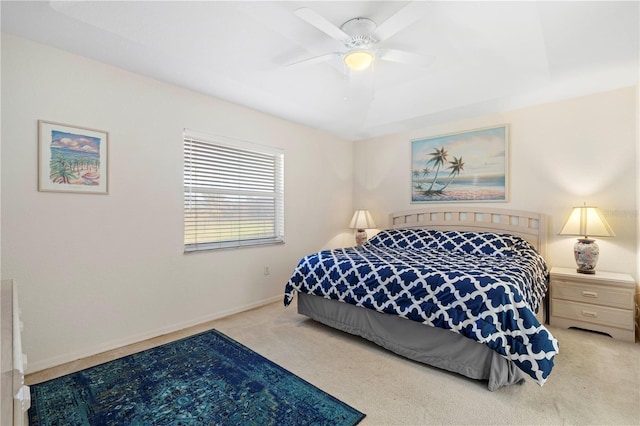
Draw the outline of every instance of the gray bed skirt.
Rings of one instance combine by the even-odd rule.
[[[489,390],[493,391],[503,386],[524,382],[526,375],[512,363],[484,345],[450,331],[429,326],[395,316],[384,314],[364,308],[321,297],[298,292],[298,312],[316,321],[345,332],[363,337],[389,350],[413,360],[439,368],[457,373],[473,379],[487,380]]]

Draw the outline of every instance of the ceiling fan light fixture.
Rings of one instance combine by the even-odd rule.
[[[344,62],[349,69],[357,71],[361,71],[366,69],[370,67],[373,62],[374,58],[373,54],[371,52],[358,50],[360,51],[353,51],[346,54],[343,59]]]

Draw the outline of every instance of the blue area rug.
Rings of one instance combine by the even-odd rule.
[[[212,330],[55,379],[31,386],[32,405],[29,411],[30,425],[269,425],[356,425],[365,415],[342,402],[216,330]]]

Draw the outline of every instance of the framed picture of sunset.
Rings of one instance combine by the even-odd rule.
[[[492,127],[419,139],[411,141],[412,164],[411,179],[413,203],[436,202],[493,202],[508,201],[508,124]]]

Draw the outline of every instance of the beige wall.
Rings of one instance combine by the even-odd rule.
[[[24,347],[30,361],[29,372],[282,298],[285,283],[300,257],[318,249],[340,245],[352,238],[346,227],[352,213],[352,143],[295,124],[13,36],[2,35],[2,278],[13,278],[19,286],[25,328]],[[285,150],[285,245],[183,255],[182,131],[184,127],[281,148]],[[37,123],[38,118],[110,131],[110,195],[96,195],[37,192]],[[264,266],[270,266],[270,276],[263,275]]]
[[[411,185],[410,140],[506,123],[510,125],[510,201],[506,203],[490,203],[495,207],[539,211],[549,215],[549,244],[547,254],[549,264],[553,266],[575,267],[571,249],[576,239],[557,235],[572,207],[585,202],[599,206],[616,234],[614,238],[597,238],[601,253],[598,269],[628,273],[638,278],[638,247],[637,238],[638,214],[636,156],[637,132],[637,110],[636,88],[631,87],[618,90],[529,107],[358,142],[354,143],[354,208],[370,208],[377,224],[386,224],[390,211],[412,209],[410,189]]]
[[[552,265],[572,267],[572,239],[556,235],[571,206],[587,201],[602,207],[617,237],[597,240],[602,248],[599,269],[627,272],[637,277],[638,268],[637,103],[636,88],[623,89],[352,143],[257,112],[9,35],[2,35],[2,145],[1,180],[2,278],[15,278],[20,288],[25,326],[24,345],[33,371],[281,298],[283,286],[300,256],[318,249],[352,244],[354,238],[346,227],[354,208],[369,208],[380,227],[385,226],[389,212],[417,207],[410,203],[410,139],[508,123],[510,127],[510,201],[494,206],[541,211],[550,216],[548,261]],[[182,129],[186,127],[285,149],[286,245],[182,255]],[[36,143],[38,118],[107,130],[110,134],[111,193],[107,196],[37,192]],[[263,276],[264,266],[269,266],[272,274]]]

